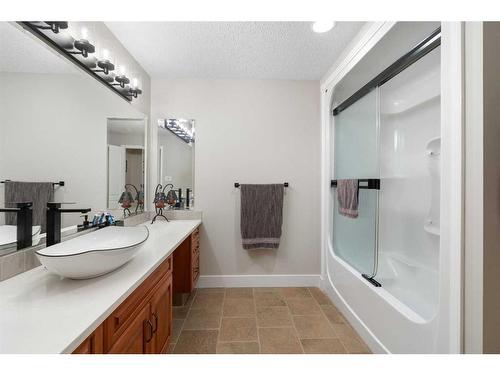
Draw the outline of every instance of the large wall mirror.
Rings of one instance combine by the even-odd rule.
[[[194,184],[194,163],[195,141],[195,120],[191,119],[173,118],[158,120],[158,173],[160,184],[168,189],[173,191],[173,195],[176,199],[171,208],[178,209],[194,209],[195,197],[193,188]]]
[[[108,132],[107,136],[108,142],[108,207],[113,210],[122,209],[124,217],[139,213],[144,212],[145,171],[146,149],[146,141],[147,121],[140,119],[114,119],[108,119]]]
[[[123,208],[119,202],[122,193],[129,190],[134,200],[125,214],[132,214],[147,208],[148,197],[146,183],[147,179],[146,132],[148,121],[147,117],[124,99],[77,67],[15,23],[0,22],[0,119],[0,207],[12,207],[18,201],[33,201],[33,226],[34,244],[43,239],[46,228],[45,212],[47,201],[72,202],[74,208],[90,208],[88,215],[111,210],[118,219],[123,215]],[[0,255],[16,250],[15,232],[15,215],[0,213]],[[62,214],[62,227],[75,232],[84,219],[77,213]]]

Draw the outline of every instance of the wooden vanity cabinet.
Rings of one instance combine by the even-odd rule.
[[[113,312],[73,353],[80,354],[108,353],[113,354],[143,354],[166,353],[172,332],[172,256],[170,256],[117,308]]]
[[[173,292],[176,294],[184,293],[184,294],[193,292],[196,286],[200,273],[199,256],[200,252],[199,233],[198,227],[176,250],[173,255]]]
[[[106,353],[113,354],[144,354],[149,352],[148,345],[152,337],[152,328],[149,328],[150,320],[150,306],[146,305],[137,313],[129,324],[127,324],[123,332],[109,349]]]
[[[129,354],[136,353],[144,354],[149,353],[161,353],[166,352],[171,335],[172,327],[172,255],[162,263],[127,299],[104,321],[104,345],[106,353],[125,353]]]
[[[98,353],[121,354],[142,354],[167,353],[172,333],[172,310],[173,294],[177,288],[188,293],[194,289],[199,276],[199,233],[197,228],[185,241],[174,250],[173,254],[160,264],[146,280],[137,287],[74,352],[74,354],[93,354]]]
[[[103,347],[103,326],[101,325],[83,342],[80,345],[72,354],[104,354]]]
[[[166,353],[171,335],[172,331],[172,276],[169,274],[163,277],[155,288],[147,304],[136,314],[131,323],[126,324],[126,328],[123,332],[116,340],[107,353],[112,354],[153,354]]]
[[[162,279],[158,288],[151,299],[150,306],[151,310],[152,336],[149,347],[149,353],[166,353],[168,350],[168,346],[172,332],[172,276],[170,273],[165,279]]]

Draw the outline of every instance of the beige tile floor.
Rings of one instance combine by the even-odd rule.
[[[301,354],[361,354],[370,353],[369,349],[325,294],[317,288],[214,288],[198,289],[183,307],[173,307],[173,332],[169,351],[175,354]]]

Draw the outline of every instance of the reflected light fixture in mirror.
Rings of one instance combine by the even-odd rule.
[[[185,142],[189,144],[194,143],[195,139],[194,120],[182,119],[158,119],[158,126],[162,128],[166,129],[170,131]]]

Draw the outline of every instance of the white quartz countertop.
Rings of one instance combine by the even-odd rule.
[[[70,353],[98,327],[133,291],[139,285],[201,224],[201,220],[177,220],[169,222],[158,221],[153,224],[145,223],[151,234],[134,258],[124,266],[104,276],[86,280],[76,280],[66,279],[48,272],[43,266],[38,267],[0,283],[0,353]]]

